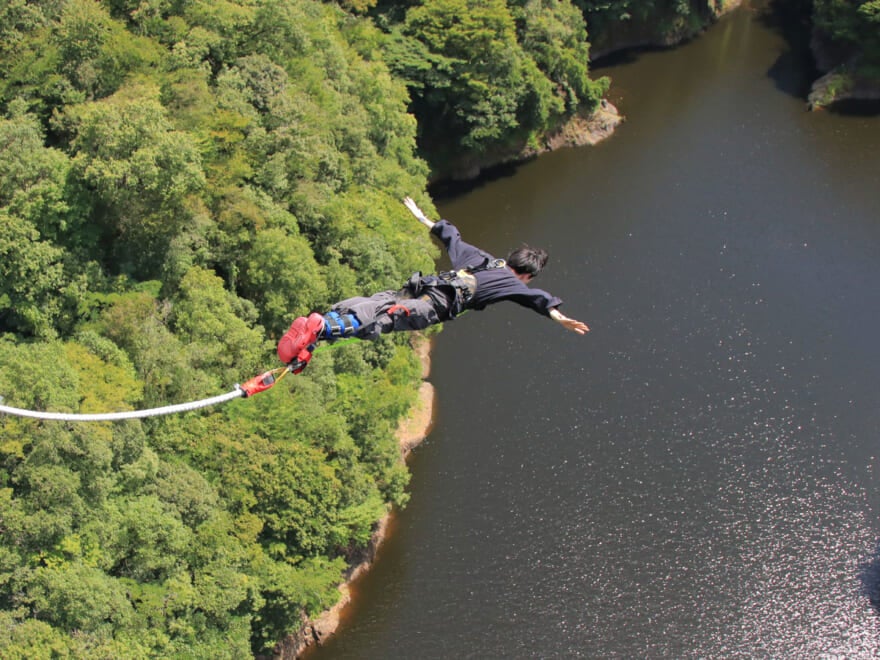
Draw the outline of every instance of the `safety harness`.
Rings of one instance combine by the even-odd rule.
[[[450,286],[455,289],[455,296],[450,313],[453,319],[467,309],[477,292],[477,281],[476,274],[488,270],[494,270],[505,267],[508,263],[502,259],[492,259],[486,258],[481,265],[444,271],[436,276],[439,282],[425,282],[428,286],[440,284]]]
[[[506,264],[505,260],[486,258],[481,264],[460,269],[441,272],[436,275],[424,277],[421,272],[414,273],[407,282],[395,295],[396,302],[387,309],[386,313],[391,316],[401,314],[408,317],[411,312],[404,301],[418,299],[430,301],[433,296],[425,290],[436,287],[450,288],[454,291],[449,310],[450,318],[455,318],[468,308],[477,291],[477,281],[475,274],[483,271],[504,268]],[[317,338],[331,341],[356,336],[361,324],[354,314],[331,311],[324,315],[324,328]],[[448,293],[442,296],[448,299]]]

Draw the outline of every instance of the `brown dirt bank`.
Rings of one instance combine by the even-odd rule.
[[[339,587],[340,598],[335,606],[312,620],[303,615],[300,630],[278,643],[272,660],[296,660],[313,648],[322,644],[337,630],[345,609],[351,601],[351,584],[373,565],[379,548],[389,532],[393,512],[389,512],[377,525],[370,542],[359,561],[350,567],[344,576],[345,580]],[[522,161],[546,152],[565,147],[592,145],[611,136],[623,119],[611,103],[604,99],[590,116],[576,116],[555,132],[547,136],[540,147],[529,149],[507,159],[497,159],[467,166],[469,176],[461,178],[475,178],[482,169],[506,162]],[[417,402],[406,419],[401,421],[396,434],[403,459],[427,437],[433,423],[435,393],[433,385],[427,381],[430,371],[430,338],[414,334],[413,345],[423,363],[422,381]]]
[[[378,522],[369,544],[358,562],[348,568],[344,576],[345,580],[339,587],[340,599],[332,608],[313,620],[303,616],[300,630],[281,641],[276,648],[272,660],[295,660],[315,646],[323,644],[338,628],[344,611],[351,601],[350,585],[368,570],[376,559],[378,550],[388,534],[394,512],[389,512]],[[430,339],[420,335],[413,335],[413,346],[422,361],[422,381],[417,401],[407,418],[402,420],[397,430],[396,435],[403,459],[428,436],[433,423],[435,391],[433,385],[426,380],[430,374]]]
[[[477,179],[482,173],[497,167],[529,160],[543,153],[565,147],[593,145],[611,136],[616,128],[623,120],[616,107],[604,98],[595,110],[587,115],[576,115],[559,128],[543,137],[537,146],[533,145],[527,146],[517,151],[499,151],[467,156],[446,171],[436,172],[432,175],[431,184],[437,184],[447,181],[471,181]]]
[[[628,50],[647,48],[671,48],[697,37],[723,16],[737,9],[748,0],[717,0],[701,4],[698,15],[704,17],[701,24],[683,22],[664,24],[663,15],[658,15],[639,21],[628,20],[619,22],[611,28],[609,33],[592,35],[590,55],[591,62]],[[701,3],[691,2],[692,7]]]

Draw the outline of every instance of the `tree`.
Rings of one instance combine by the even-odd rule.
[[[152,85],[136,85],[124,88],[106,100],[69,107],[59,124],[72,133],[71,145],[74,151],[74,171],[96,195],[95,214],[103,230],[102,241],[107,253],[104,258],[119,271],[143,278],[158,274],[171,240],[183,230],[191,217],[186,199],[201,189],[205,181],[198,152],[188,134],[174,130],[159,99],[159,89]]]
[[[168,309],[147,292],[134,292],[121,296],[102,312],[97,328],[127,353],[144,385],[144,407],[164,405],[171,401],[187,401],[217,393],[218,382],[216,376],[192,369],[180,340],[171,331],[166,324]]]
[[[816,0],[813,4],[813,20],[816,28],[828,35],[838,46],[842,46],[850,56],[859,52],[870,66],[880,70],[880,35],[877,30],[880,23],[880,2],[873,0],[866,2],[843,0]],[[875,77],[880,77],[880,73],[875,70]]]
[[[291,235],[279,228],[269,228],[256,235],[247,259],[242,264],[242,292],[251,300],[255,301],[262,311],[261,320],[277,337],[284,333],[293,317],[306,314],[327,304],[327,288],[308,242],[301,236]]]
[[[70,160],[61,150],[44,146],[45,137],[37,116],[23,113],[23,104],[20,100],[10,104],[11,115],[9,119],[0,119],[0,144],[4,144],[3,157],[0,161],[0,209],[27,221],[39,230],[42,238],[57,242],[68,236],[71,229],[80,229],[77,223],[71,222],[72,212],[69,202],[70,193],[66,187],[70,169]]]
[[[478,2],[471,0],[438,0],[416,6],[407,11],[403,34],[423,44],[430,66],[423,67],[414,82],[423,90],[415,100],[417,115],[432,118],[432,123],[423,126],[423,136],[428,140],[424,147],[432,149],[451,137],[465,149],[480,151],[492,144],[505,140],[517,127],[521,110],[531,102],[537,82],[532,76],[516,38],[514,22],[505,2],[501,0]]]
[[[0,327],[44,338],[55,337],[54,323],[61,310],[61,301],[58,294],[65,282],[62,262],[63,250],[41,239],[38,231],[31,223],[0,211]]]
[[[588,76],[589,46],[583,13],[568,0],[526,0],[514,14],[517,19],[519,40],[524,50],[529,53],[543,73],[557,86],[556,103],[551,107],[554,114],[572,113],[585,103],[592,105],[600,99],[597,93],[603,89],[592,82]]]
[[[3,62],[21,46],[21,42],[27,33],[44,25],[46,21],[43,9],[36,4],[25,0],[9,0],[0,7],[0,58]]]
[[[83,630],[89,632],[108,627],[123,627],[131,621],[133,609],[127,597],[124,585],[106,575],[100,570],[76,562],[54,568],[40,567],[33,572],[25,584],[26,594],[24,600],[35,618],[45,620],[65,631]]]
[[[242,374],[255,374],[265,370],[265,358],[270,349],[264,338],[262,328],[253,325],[257,311],[252,305],[225,290],[221,279],[209,271],[197,267],[191,269],[183,279],[173,300],[170,323],[175,333],[186,345],[182,349],[193,369],[214,375],[220,385],[240,381]]]

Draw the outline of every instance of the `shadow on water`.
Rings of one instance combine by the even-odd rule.
[[[520,161],[514,161],[493,166],[482,170],[478,176],[472,179],[454,180],[456,179],[440,180],[429,185],[428,190],[434,200],[440,201],[457,197],[468,193],[497,181],[514,176],[518,171],[519,167],[533,160],[534,156]]]
[[[590,61],[589,69],[591,73],[599,74],[604,69],[608,69],[637,62],[642,55],[670,50],[675,47],[655,46],[633,46],[598,56]]]
[[[880,116],[880,99],[846,99],[848,100],[839,101],[828,107],[828,110],[838,115],[860,117],[873,117]]]
[[[777,0],[759,12],[758,17],[762,24],[782,37],[788,46],[788,50],[780,55],[767,71],[768,76],[779,90],[795,98],[806,100],[811,90],[813,82],[824,73],[817,68],[811,47],[811,4],[802,0]],[[826,110],[842,116],[873,117],[880,115],[880,99],[847,99],[828,106]]]
[[[814,80],[821,74],[815,67],[812,52],[810,48],[810,33],[809,6],[800,7],[797,2],[777,2],[772,3],[758,13],[758,19],[762,24],[782,37],[788,46],[788,50],[780,54],[766,73],[779,90],[795,98],[806,100]]]
[[[521,166],[533,161],[538,156],[531,156],[522,160],[512,161],[491,166],[480,171],[479,175],[471,179],[442,179],[428,185],[428,191],[434,200],[439,202],[460,197],[494,182],[515,176]],[[602,70],[636,62],[643,55],[665,51],[674,50],[675,46],[658,46],[646,45],[626,48],[602,55],[590,62],[591,77],[595,79],[602,75]]]
[[[862,594],[868,598],[875,612],[880,616],[880,541],[878,541],[875,551],[872,557],[860,566],[860,572],[861,590]]]

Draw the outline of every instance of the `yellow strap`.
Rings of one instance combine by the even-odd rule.
[[[282,367],[271,370],[271,374],[276,375],[275,382],[273,385],[276,384],[286,376],[290,371],[289,367]]]

